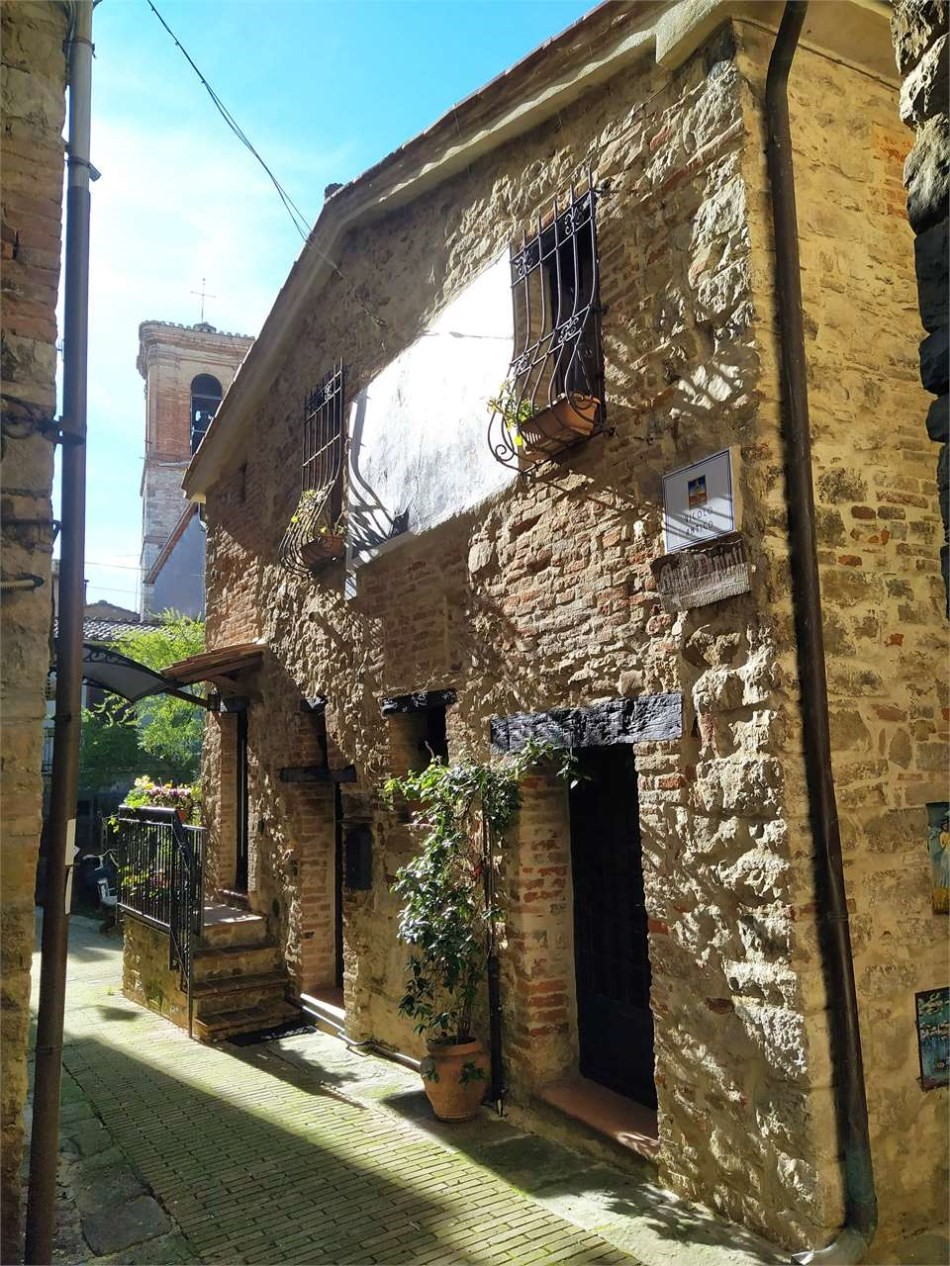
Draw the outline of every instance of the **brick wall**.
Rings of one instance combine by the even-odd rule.
[[[270,651],[253,703],[256,774],[251,819],[265,822],[254,902],[297,910],[302,933],[328,938],[325,885],[304,901],[294,867],[311,846],[331,848],[332,801],[294,802],[275,771],[300,761],[301,737],[289,722],[301,697],[325,694],[332,761],[356,764],[358,783],[343,788],[343,815],[373,823],[373,888],[345,896],[345,985],[348,1031],[418,1052],[419,1043],[396,1013],[406,952],[396,941],[391,876],[414,847],[402,813],[381,804],[381,781],[404,760],[397,731],[379,714],[381,696],[455,686],[459,701],[448,710],[449,751],[486,755],[490,717],[672,691],[684,697],[684,738],[635,748],[651,957],[663,1181],[797,1248],[831,1236],[841,1214],[823,983],[819,959],[787,573],[786,522],[760,108],[768,39],[745,27],[722,32],[673,75],[646,60],[441,186],[349,235],[340,259],[347,286],[331,279],[306,313],[237,465],[209,492],[209,644],[264,638]],[[923,807],[944,735],[931,691],[944,645],[924,543],[938,521],[937,501],[920,476],[921,447],[902,427],[920,395],[906,313],[913,277],[894,227],[901,144],[884,85],[803,50],[793,86],[794,126],[802,164],[802,224],[835,744],[850,856],[850,888],[866,1016],[892,1006],[881,1044],[869,1043],[869,1081],[886,1076],[899,1051],[898,1117],[939,1152],[934,1097],[922,1103],[911,1070],[913,984],[935,968]],[[553,479],[515,484],[485,506],[395,546],[360,571],[358,597],[346,601],[342,565],[303,581],[279,569],[276,548],[298,497],[300,398],[342,354],[354,396],[447,301],[487,266],[588,162],[611,187],[597,208],[609,434],[575,451]],[[577,1067],[568,824],[563,788],[531,779],[519,828],[506,845],[505,1044],[514,1094],[526,1102],[541,1083]],[[661,552],[661,474],[733,444],[737,449],[752,592],[674,617],[659,602],[650,564]],[[892,1230],[933,1217],[929,1193],[914,1200],[908,1182],[882,1211]],[[889,1192],[887,1121],[882,1084],[873,1124]],[[293,920],[281,914],[290,956],[296,955]],[[858,120],[828,102],[861,100]],[[361,304],[386,314],[383,330],[369,322]]]
[[[41,757],[46,678],[50,660],[51,605],[50,594],[51,527],[17,525],[16,520],[52,521],[52,423],[55,416],[56,330],[55,308],[60,269],[65,107],[65,10],[56,4],[5,1],[2,5],[2,148],[3,182],[0,212],[2,255],[2,427],[2,579],[33,575],[42,581],[41,588],[2,594],[2,663],[1,672],[3,794],[0,824],[0,869],[2,873],[0,988],[0,1067],[2,1071],[2,1162],[0,1258],[6,1263],[20,1260],[20,1166],[23,1142],[22,1110],[26,1094],[26,1054],[31,957],[34,931],[34,889],[42,810]]]

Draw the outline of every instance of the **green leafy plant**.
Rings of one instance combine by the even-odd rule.
[[[489,409],[501,416],[512,445],[517,450],[525,447],[525,439],[521,429],[537,412],[530,399],[517,392],[511,382],[507,380],[501,385],[497,394],[488,400]]]
[[[406,990],[399,1006],[400,1013],[415,1021],[415,1031],[443,1043],[459,1043],[472,1040],[473,1013],[480,986],[485,979],[495,928],[502,915],[493,895],[492,853],[513,821],[521,804],[519,782],[531,767],[543,761],[555,762],[559,777],[573,781],[576,765],[569,749],[530,741],[517,755],[495,762],[477,762],[463,755],[449,765],[435,759],[426,769],[387,781],[385,792],[391,802],[398,795],[418,805],[412,822],[422,835],[422,851],[397,871],[392,890],[401,898],[398,937],[410,946]],[[484,1075],[473,1065],[468,1077]]]
[[[198,777],[205,716],[205,709],[170,695],[151,696],[131,705],[116,696],[110,696],[96,712],[104,723],[129,727],[135,735],[139,753],[152,758],[167,778],[179,783],[190,783]],[[156,626],[133,626],[112,645],[124,655],[157,671],[204,651],[205,644],[205,622],[168,610]],[[197,693],[196,688],[182,687],[188,693]]]

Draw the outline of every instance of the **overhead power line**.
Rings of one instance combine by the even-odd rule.
[[[147,4],[192,68],[228,127],[259,163],[273,184],[295,227],[305,244],[309,242],[309,229],[307,220],[278,180],[269,166],[241,128],[151,0],[146,0]],[[334,260],[311,241],[309,246],[326,262],[337,277],[347,288],[358,307],[381,329],[387,322],[363,301]]]
[[[303,241],[306,242],[308,235],[308,225],[305,218],[290,196],[284,189],[273,172],[226,107],[220,98],[155,6],[151,0],[146,0],[150,8],[172,39],[196,74],[217,109],[233,133],[255,158],[269,177]]]

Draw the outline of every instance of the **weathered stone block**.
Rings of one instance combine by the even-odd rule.
[[[943,220],[947,214],[947,203],[950,190],[950,126],[946,113],[929,118],[919,129],[916,142],[904,165],[904,184],[908,191],[907,209],[909,221],[915,232],[920,233]]]
[[[948,35],[938,38],[930,49],[925,53],[916,67],[907,77],[902,86],[900,98],[900,114],[903,121],[910,126],[917,124],[939,112],[946,110],[950,83],[948,76]]]
[[[948,0],[895,0],[891,20],[891,31],[898,68],[903,75],[911,70],[936,40],[948,31]]]
[[[922,324],[926,330],[933,331],[940,326],[949,324],[948,315],[950,308],[950,269],[948,265],[948,226],[950,220],[946,219],[920,234],[915,238],[915,265],[918,284],[919,304]]]
[[[946,443],[950,437],[950,396],[944,394],[932,402],[927,414],[926,425],[928,434],[932,441]]]
[[[933,332],[920,344],[920,373],[922,385],[935,396],[946,394],[950,385],[950,339],[948,339],[948,327],[945,326]]]

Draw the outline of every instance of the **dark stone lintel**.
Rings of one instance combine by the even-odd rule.
[[[384,698],[380,702],[381,712],[384,717],[401,714],[418,712],[433,708],[446,707],[456,702],[457,695],[455,689],[445,689]]]
[[[303,713],[316,714],[323,714],[325,710],[327,702],[327,698],[323,696],[313,696],[315,697],[301,699],[299,705],[299,711]]]
[[[356,772],[355,767],[351,765],[338,769],[331,769],[326,766],[318,765],[296,767],[284,767],[279,770],[279,780],[286,783],[348,783],[356,781]]]
[[[676,740],[682,737],[682,695],[678,692],[614,700],[587,708],[560,708],[533,714],[523,713],[490,720],[490,732],[493,749],[500,752],[517,752],[528,739],[576,748],[634,744],[639,742]]]

